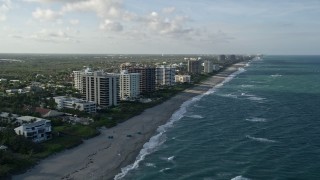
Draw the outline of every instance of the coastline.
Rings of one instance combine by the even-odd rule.
[[[101,129],[101,135],[88,140],[85,140],[83,144],[70,150],[66,150],[43,160],[37,165],[23,174],[13,176],[13,179],[100,179],[113,179],[115,175],[121,172],[121,168],[133,163],[146,142],[148,142],[150,138],[154,136],[159,126],[163,125],[171,118],[172,114],[178,110],[184,102],[198,95],[203,94],[223,81],[231,74],[237,71],[239,67],[244,67],[246,63],[239,63],[233,65],[221,72],[211,77],[197,86],[190,88],[176,95],[163,103],[148,109],[139,115],[132,118],[110,129]],[[113,139],[109,139],[108,136],[113,136]]]

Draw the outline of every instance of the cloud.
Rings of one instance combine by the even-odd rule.
[[[108,20],[106,20],[102,23],[100,25],[100,29],[108,31],[119,32],[123,30],[123,26],[118,22],[114,22],[110,20],[106,19]]]
[[[72,19],[69,21],[71,25],[78,25],[80,21],[77,19]]]
[[[34,18],[39,20],[42,21],[50,21],[55,20],[61,17],[61,13],[53,11],[54,10],[48,9],[43,9],[37,8],[32,14]]]
[[[160,15],[156,12],[152,12],[148,17],[144,19],[144,21],[148,29],[154,33],[171,37],[176,37],[174,38],[186,36],[191,34],[196,31],[192,28],[188,27],[186,27],[186,25],[189,20],[190,19],[184,16],[176,16],[172,18],[164,17]]]
[[[204,41],[208,41],[214,44],[227,43],[231,43],[229,42],[235,39],[235,38],[224,32],[220,30],[219,31],[215,33],[211,33],[204,39],[202,40]]]
[[[165,8],[161,11],[166,14],[171,14],[177,9],[174,7],[168,7],[166,8]]]
[[[99,29],[105,32],[123,32],[120,34],[124,35],[131,34],[126,31],[141,31],[142,33],[159,37],[176,38],[192,39],[192,36],[198,31],[194,28],[189,26],[190,19],[186,16],[179,15],[175,15],[176,7],[166,7],[158,12],[154,11],[149,14],[137,14],[134,12],[127,11],[124,6],[122,0],[74,0],[70,1],[64,0],[60,0],[56,1],[52,0],[27,0],[27,1],[47,3],[59,2],[62,3],[58,11],[54,11],[50,9],[42,9],[38,8],[33,14],[33,17],[42,21],[49,21],[56,20],[69,13],[90,12],[95,14],[100,21],[99,25]],[[69,20],[70,24],[76,25],[80,22],[77,20]]]
[[[34,34],[30,36],[30,38],[37,41],[46,42],[58,43],[61,42],[76,42],[76,41],[72,36],[68,35],[65,31],[61,30],[54,30],[42,29],[41,31],[37,32]]]
[[[84,0],[23,0],[23,1],[27,2],[31,2],[46,3],[61,2],[73,2],[82,1],[86,1]]]
[[[12,5],[11,0],[0,0],[0,22],[3,21],[5,21],[7,18],[7,14],[10,10],[12,7]]]
[[[62,13],[77,11],[82,11],[93,12],[97,14],[97,16],[101,18],[120,17],[122,13],[121,13],[123,9],[122,6],[122,2],[118,0],[88,0],[86,1],[76,1],[69,3],[65,4],[62,8]]]

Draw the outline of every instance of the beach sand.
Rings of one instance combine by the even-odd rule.
[[[230,67],[196,86],[186,90],[180,93],[161,104],[151,108],[147,109],[142,113],[110,129],[102,128],[99,136],[84,141],[84,143],[75,148],[58,153],[43,160],[37,165],[23,174],[13,176],[13,179],[24,179],[28,180],[47,179],[92,179],[113,179],[115,175],[121,172],[121,168],[133,163],[145,143],[155,134],[158,127],[166,123],[174,112],[179,109],[182,103],[200,94],[202,94],[221,82],[240,67],[246,66],[244,63],[239,63]],[[113,136],[113,139],[109,139],[108,136]]]

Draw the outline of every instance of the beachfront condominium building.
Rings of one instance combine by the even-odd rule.
[[[126,70],[122,70],[120,75],[120,99],[123,100],[128,100],[137,98],[140,94],[140,73],[128,73],[128,71]]]
[[[90,68],[86,68],[86,69],[79,71],[73,71],[74,84],[74,88],[80,91],[81,93],[83,89],[82,87],[83,83],[82,82],[82,76],[87,74],[91,74],[93,73]]]
[[[190,83],[191,81],[191,76],[189,75],[175,75],[175,82],[178,83]]]
[[[201,61],[199,60],[188,60],[188,72],[193,74],[197,74],[201,73]]]
[[[83,87],[82,93],[83,99],[87,101],[92,101],[99,105],[103,107],[114,106],[118,105],[119,101],[120,101],[119,90],[119,75],[113,74],[107,74],[103,72],[97,71],[95,73],[82,75],[82,89]]]
[[[155,68],[149,67],[132,67],[134,68],[129,68],[128,71],[130,73],[140,73],[140,89],[141,93],[147,93],[155,91],[156,88],[155,83],[155,77],[156,79],[155,72]]]
[[[84,111],[90,113],[95,113],[96,111],[96,103],[91,101],[87,101],[80,99],[72,97],[60,96],[56,97],[53,97],[57,105],[57,109],[65,109],[63,108],[70,109],[76,109],[80,111]]]
[[[236,60],[236,55],[228,55],[227,58],[228,61],[235,62]]]
[[[204,64],[204,73],[212,73],[213,71],[213,65],[212,61],[208,60],[205,60],[203,64]]]
[[[224,55],[219,55],[218,57],[218,61],[223,62],[226,60],[226,56]]]
[[[175,77],[176,69],[175,67],[165,66],[164,67],[163,65],[156,68],[156,85],[157,87],[166,86],[171,86],[175,84]]]
[[[30,116],[23,116],[18,118],[17,117],[18,122],[22,123],[22,125],[14,129],[14,130],[16,134],[25,136],[26,138],[31,140],[34,142],[40,142],[45,141],[52,138],[52,132],[51,125],[51,121],[49,120],[44,119]]]

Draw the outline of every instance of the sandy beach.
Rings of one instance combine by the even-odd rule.
[[[70,150],[66,150],[43,160],[37,165],[23,174],[14,176],[13,179],[25,179],[29,180],[46,179],[101,179],[113,179],[115,175],[121,172],[121,168],[133,163],[145,143],[155,134],[158,127],[166,123],[170,118],[174,112],[180,108],[181,104],[191,98],[204,93],[218,84],[235,71],[240,67],[246,66],[243,62],[232,66],[194,87],[186,90],[180,93],[161,104],[146,110],[141,114],[130,119],[123,123],[119,124],[115,127],[109,129],[101,128],[101,135],[91,139],[85,140],[83,144]],[[113,139],[109,139],[108,136],[113,136]]]

